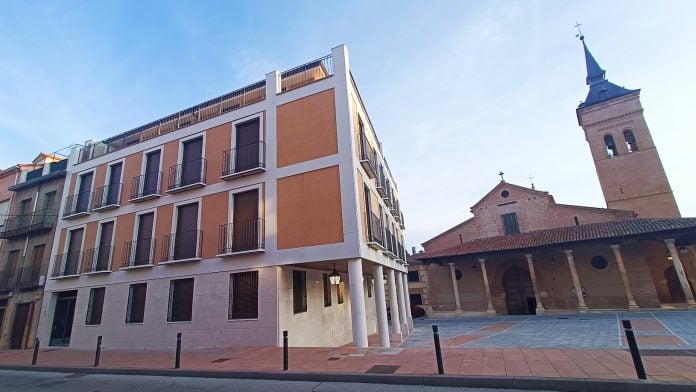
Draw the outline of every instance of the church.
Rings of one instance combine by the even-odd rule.
[[[501,172],[501,181],[471,207],[472,217],[423,243],[424,251],[413,255],[421,264],[412,267],[413,287],[417,287],[417,296],[428,317],[452,317],[506,314],[532,314],[618,310],[696,309],[693,287],[696,283],[696,218],[682,218],[643,114],[639,90],[626,89],[608,81],[605,72],[594,58],[581,35],[587,71],[586,84],[590,87],[587,96],[575,111],[589,145],[607,208],[598,208],[557,203],[550,193],[505,182]]]

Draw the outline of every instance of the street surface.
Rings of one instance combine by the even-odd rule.
[[[137,391],[162,392],[194,391],[199,392],[225,391],[264,392],[410,392],[502,392],[511,390],[491,389],[480,389],[372,384],[311,382],[295,381],[253,380],[198,378],[145,376],[101,375],[69,374],[59,373],[13,371],[0,370],[0,391],[43,392],[47,391],[64,392],[118,392],[122,391],[133,392]]]

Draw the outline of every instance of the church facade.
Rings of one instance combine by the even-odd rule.
[[[538,314],[548,312],[696,308],[693,288],[696,284],[696,218],[682,218],[643,114],[639,90],[629,90],[609,82],[581,36],[587,69],[588,96],[576,111],[579,125],[584,130],[607,206],[599,208],[558,204],[550,193],[507,183],[503,180],[471,208],[473,217],[423,243],[424,252],[418,253],[422,305],[429,317],[452,317],[465,315],[520,314]]]

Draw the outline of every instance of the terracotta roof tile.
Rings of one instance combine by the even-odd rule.
[[[416,254],[415,258],[419,260],[427,260],[453,256],[459,256],[501,252],[534,248],[546,246],[606,239],[637,236],[650,234],[665,233],[684,230],[696,230],[696,218],[676,218],[674,219],[632,219],[628,220],[596,223],[540,230],[521,233],[513,235],[484,238],[472,240],[456,246],[442,250]]]

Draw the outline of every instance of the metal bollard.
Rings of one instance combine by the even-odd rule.
[[[635,337],[630,320],[621,320],[627,340],[631,354],[638,378],[643,380],[647,379],[646,373],[644,367],[639,351]]]
[[[444,368],[440,342],[438,327],[437,325],[432,325],[433,334],[437,364],[438,370],[438,374],[444,374]]]
[[[94,362],[94,367],[98,367],[99,366],[101,350],[102,342],[102,336],[98,336]]]
[[[32,360],[32,365],[36,365],[37,363],[39,348],[40,342],[39,338],[36,338],[35,341]]]
[[[288,365],[288,358],[289,354],[288,343],[288,331],[283,331],[283,371],[288,371],[289,366]]]
[[[176,353],[175,360],[175,369],[179,369],[180,367],[181,353],[181,349],[182,333],[178,332],[177,335]]]

